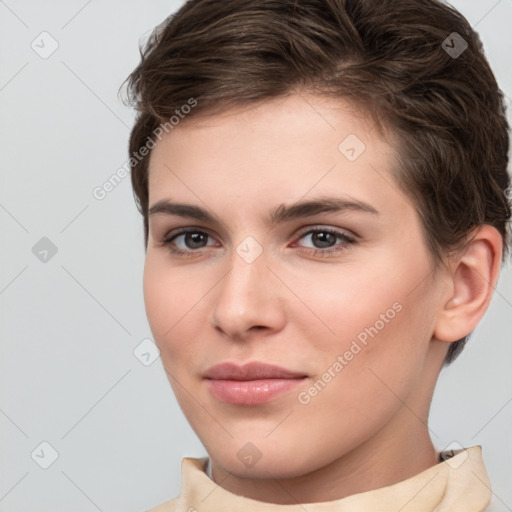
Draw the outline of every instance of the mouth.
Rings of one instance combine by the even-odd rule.
[[[301,383],[308,377],[305,373],[292,371],[278,366],[257,362],[252,362],[241,366],[231,363],[224,363],[211,367],[204,373],[203,377],[207,382],[210,391],[219,401],[235,405],[243,405],[247,406],[264,404],[290,391]]]

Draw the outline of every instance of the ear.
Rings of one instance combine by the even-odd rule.
[[[502,236],[497,229],[489,225],[482,225],[474,232],[467,245],[460,253],[450,259],[448,264],[451,270],[446,295],[443,299],[434,332],[434,338],[446,342],[455,342],[471,333],[484,315],[490,303],[498,277],[501,265],[503,246]]]

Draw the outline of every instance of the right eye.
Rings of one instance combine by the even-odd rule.
[[[171,254],[184,257],[192,256],[199,251],[197,250],[208,246],[207,244],[208,238],[212,238],[209,234],[196,228],[185,228],[168,234],[161,243],[168,248]],[[213,244],[213,246],[218,246],[217,244]]]

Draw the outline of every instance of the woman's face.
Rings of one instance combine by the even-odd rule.
[[[208,118],[184,119],[152,151],[149,176],[149,235],[144,277],[144,290],[147,315],[164,366],[180,406],[215,464],[241,478],[295,477],[319,469],[351,453],[363,454],[417,429],[427,413],[431,393],[444,353],[432,360],[432,338],[441,295],[415,209],[393,179],[394,149],[380,138],[371,121],[347,103],[306,95],[296,95]],[[290,373],[253,368],[216,373],[209,369],[224,362],[240,367],[253,362],[277,366]],[[208,216],[190,214],[204,209]]]

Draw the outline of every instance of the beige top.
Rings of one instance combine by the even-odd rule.
[[[182,463],[182,490],[178,497],[151,509],[146,512],[293,512],[426,512],[479,512],[485,509],[491,498],[491,487],[482,458],[481,445],[458,451],[450,459],[450,454],[443,453],[444,461],[408,479],[389,486],[349,496],[338,500],[303,504],[283,505],[262,502],[234,494],[224,489],[214,482],[206,473],[207,458],[183,458]]]

